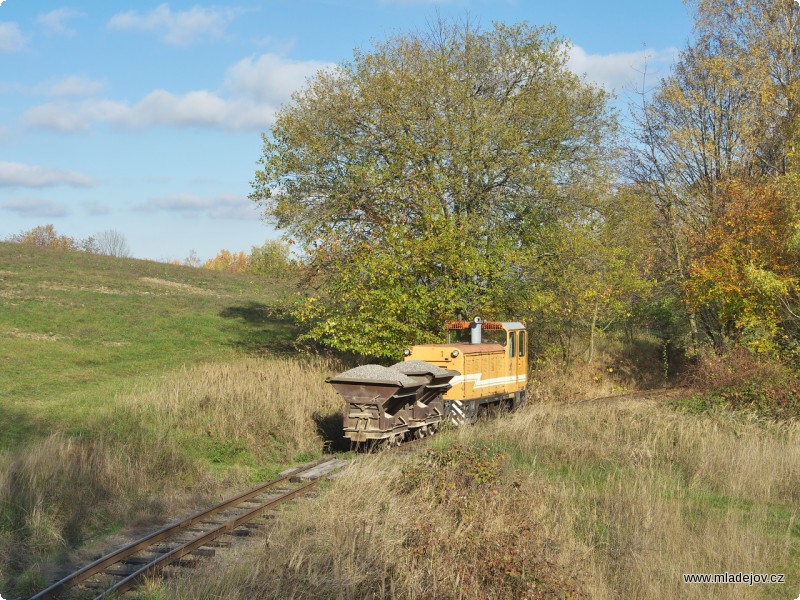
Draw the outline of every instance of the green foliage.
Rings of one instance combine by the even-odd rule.
[[[292,267],[292,262],[290,254],[290,246],[287,242],[280,240],[267,240],[263,245],[252,247],[247,266],[245,272],[273,278],[279,278],[287,276],[291,271]]]
[[[635,309],[650,296],[652,284],[647,275],[652,253],[647,236],[651,223],[651,212],[640,196],[623,187],[614,193],[600,194],[593,199],[594,206],[576,210],[572,216],[540,232],[537,239],[526,248],[527,260],[523,261],[524,276],[509,286],[507,302],[515,307],[513,313],[527,316],[530,329],[540,333],[534,343],[555,342],[564,364],[571,364],[578,347],[589,363],[594,359],[596,338],[612,328],[622,329],[633,322]],[[576,344],[576,340],[587,339],[587,343]]]
[[[512,317],[508,289],[517,286],[525,263],[538,258],[531,248],[542,231],[560,222],[560,214],[573,214],[576,200],[590,197],[599,176],[612,121],[606,110],[606,93],[583,82],[566,68],[566,44],[549,28],[497,25],[485,32],[466,24],[438,23],[429,33],[400,36],[374,45],[370,52],[356,52],[353,61],[317,75],[278,116],[269,136],[264,135],[264,151],[250,197],[263,206],[267,218],[300,244],[307,257],[309,278],[318,291],[297,314],[307,338],[337,349],[381,356],[395,356],[404,344],[430,340],[447,316]]]
[[[477,446],[470,447],[456,443],[440,449],[431,449],[426,452],[422,460],[412,463],[403,470],[403,476],[398,483],[398,491],[402,493],[413,493],[423,487],[425,495],[430,497],[437,504],[445,504],[451,501],[463,504],[466,511],[470,504],[466,502],[464,494],[485,493],[497,484],[502,474],[506,458],[504,454],[489,447]]]

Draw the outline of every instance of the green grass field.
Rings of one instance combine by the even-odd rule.
[[[116,395],[131,391],[137,383],[185,364],[229,359],[243,353],[288,351],[295,332],[281,314],[293,294],[292,283],[139,260],[125,259],[0,242],[0,449],[13,449],[60,426],[81,426],[89,415],[110,404]]]

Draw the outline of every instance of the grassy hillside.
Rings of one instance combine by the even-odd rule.
[[[107,404],[117,394],[132,390],[137,382],[184,364],[231,358],[243,352],[286,350],[293,335],[290,325],[280,318],[282,308],[292,295],[292,286],[286,282],[131,259],[125,259],[0,242],[0,448],[11,449],[59,424],[82,425],[88,414]]]
[[[675,411],[667,400],[641,400],[535,403],[520,412],[440,435],[428,456],[393,454],[363,458],[330,484],[329,491],[290,510],[270,530],[267,544],[232,565],[211,565],[208,579],[155,584],[142,597],[251,599],[256,598],[794,598],[800,589],[800,430],[797,420],[767,420],[748,413],[721,411],[698,415]],[[138,520],[163,521],[186,509],[187,498],[205,503],[253,480],[269,478],[282,464],[315,456],[341,423],[341,401],[323,380],[342,366],[289,352],[293,330],[282,316],[293,292],[291,284],[154,263],[0,244],[0,593],[21,595],[41,588],[48,578],[45,559]],[[529,396],[562,398],[632,388],[636,380],[614,361],[615,369],[600,377],[586,370],[537,374]],[[686,585],[681,574],[692,573],[784,573],[784,585]]]
[[[284,315],[295,292],[293,283],[163,264],[4,243],[0,245],[0,593],[28,593],[42,587],[49,577],[41,571],[44,559],[135,521],[160,522],[186,511],[186,500],[205,504],[255,480],[268,479],[284,465],[321,454],[324,441],[321,432],[340,409],[340,401],[324,382],[334,367],[322,361],[299,357],[292,351],[293,328]]]

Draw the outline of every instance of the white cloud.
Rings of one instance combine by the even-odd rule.
[[[134,104],[104,99],[87,99],[77,102],[61,100],[32,107],[24,113],[23,120],[26,125],[68,133],[89,129],[93,122],[102,122],[128,129],[137,129],[159,126],[214,128],[229,130],[260,130],[270,125],[280,104],[288,100],[294,90],[302,86],[308,76],[330,65],[316,61],[291,61],[274,53],[242,60],[227,70],[221,92],[199,90],[177,95],[165,90],[154,90]],[[89,80],[83,82],[86,87],[91,87]],[[81,88],[78,81],[74,87]]]
[[[257,130],[271,124],[276,107],[263,105],[244,99],[224,99],[210,92],[200,91],[177,95],[160,89],[149,94],[135,104],[105,100],[85,100],[76,104],[57,102],[32,107],[22,116],[26,126],[48,129],[68,133],[89,129],[93,122],[105,122],[121,128],[134,130],[157,126],[188,127],[206,127],[233,130]]]
[[[76,33],[74,29],[69,28],[66,23],[69,20],[82,14],[74,9],[66,8],[61,8],[47,13],[42,14],[37,18],[38,23],[53,33],[72,36]]]
[[[240,197],[229,195],[217,198],[214,205],[209,211],[209,216],[215,219],[240,220],[259,220],[260,214],[257,205],[247,197]]]
[[[90,119],[85,115],[83,110],[76,110],[72,107],[64,103],[50,103],[29,108],[23,115],[23,122],[30,127],[37,127],[65,133],[89,129]]]
[[[305,84],[306,79],[318,71],[332,66],[331,64],[317,61],[294,61],[288,60],[277,54],[268,53],[257,57],[251,57],[244,59],[228,69],[225,80],[225,86],[234,96],[247,97],[259,102],[263,102],[276,106],[289,99],[290,92],[300,88]]]
[[[90,177],[70,170],[58,169],[53,169],[45,167],[5,161],[0,161],[0,187],[20,187],[39,188],[66,185],[74,187],[89,187],[94,184]]]
[[[208,210],[212,204],[212,200],[190,194],[175,194],[173,195],[152,199],[135,207],[139,210],[146,212],[168,211],[173,212],[202,212]]]
[[[64,79],[51,84],[47,84],[41,87],[41,91],[49,96],[60,97],[78,97],[95,96],[101,94],[105,89],[105,85],[101,82],[81,76],[69,76]]]
[[[611,91],[619,91],[630,85],[640,85],[645,69],[649,78],[656,76],[667,69],[672,63],[679,51],[674,48],[670,48],[658,51],[647,49],[631,52],[604,54],[589,54],[579,46],[572,46],[569,51],[568,68],[579,75],[585,75],[588,81],[602,86]]]
[[[0,22],[0,53],[11,53],[21,50],[24,45],[25,41],[24,37],[17,24],[13,22]]]
[[[188,194],[175,194],[168,196],[155,198],[137,206],[136,209],[143,212],[175,212],[190,216],[197,216],[204,215],[214,219],[241,220],[257,220],[260,216],[254,203],[245,197],[225,195],[214,198],[209,198]]]
[[[36,199],[21,199],[17,200],[11,200],[0,203],[0,208],[9,212],[13,212],[22,217],[37,218],[63,217],[70,213],[69,209],[66,205],[59,203]]]
[[[206,37],[218,38],[222,36],[227,25],[237,17],[240,11],[232,8],[222,9],[204,8],[197,5],[188,10],[172,12],[167,4],[161,4],[150,12],[141,14],[136,11],[131,11],[113,16],[107,25],[112,29],[154,32],[160,34],[162,41],[172,45],[185,46],[199,38]]]

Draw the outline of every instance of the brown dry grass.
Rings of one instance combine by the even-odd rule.
[[[342,399],[323,380],[334,373],[335,367],[329,362],[319,359],[271,359],[245,358],[234,362],[188,367],[177,373],[173,373],[156,388],[149,387],[127,399],[125,404],[132,412],[136,421],[149,422],[167,431],[184,432],[202,444],[234,446],[261,458],[268,456],[284,461],[294,459],[297,455],[320,453],[324,441],[321,434],[327,423],[341,418]]]
[[[592,547],[592,571],[597,575],[586,584],[592,598],[760,598],[770,593],[787,594],[784,586],[694,586],[683,584],[681,573],[750,572],[785,573],[796,589],[800,584],[800,573],[796,559],[800,546],[800,424],[794,422],[778,424],[729,415],[695,417],[676,413],[653,404],[631,408],[613,402],[585,405],[535,407],[512,419],[498,421],[488,432],[473,433],[513,452],[519,469],[533,477],[545,477],[558,482],[580,522],[574,534]],[[611,591],[604,594],[602,587],[609,585]]]
[[[203,582],[180,581],[168,596],[178,598],[532,598],[585,597],[602,599],[725,598],[793,598],[800,589],[800,425],[768,423],[729,415],[699,417],[675,413],[655,402],[596,402],[569,405],[535,405],[517,414],[460,430],[439,439],[440,450],[419,469],[420,459],[391,455],[363,458],[343,473],[324,495],[285,513],[268,535],[265,548]],[[785,585],[691,585],[683,583],[683,572],[786,573]]]
[[[55,433],[23,451],[5,458],[0,465],[0,513],[3,535],[0,539],[0,580],[21,592],[32,592],[41,585],[39,560],[52,552],[76,546],[95,533],[113,528],[122,520],[148,519],[171,513],[188,494],[176,481],[191,482],[199,487],[210,483],[210,479],[199,464],[189,460],[181,449],[169,438],[158,439],[143,429],[129,429],[123,437],[117,437],[111,432],[95,438],[88,436],[70,436],[62,432]]]
[[[491,477],[468,489],[459,485],[449,488],[463,473],[462,464],[446,464],[432,477],[422,476],[413,490],[402,490],[408,459],[392,456],[365,458],[348,468],[322,496],[284,513],[270,532],[262,552],[241,557],[238,565],[219,569],[202,581],[180,581],[168,595],[177,598],[228,598],[232,600],[260,598],[316,598],[337,599],[370,598],[462,598],[479,599],[552,597],[582,597],[572,587],[584,561],[585,546],[575,544],[566,536],[573,518],[569,513],[554,513],[542,504],[531,505],[530,498],[554,493],[546,482],[519,482],[500,468]]]

